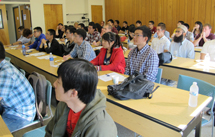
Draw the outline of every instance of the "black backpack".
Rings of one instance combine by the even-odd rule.
[[[172,54],[169,52],[164,52],[159,54],[158,53],[159,61],[159,66],[162,65],[164,64],[162,63],[170,63],[172,60]]]

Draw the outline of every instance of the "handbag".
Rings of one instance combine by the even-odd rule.
[[[169,52],[164,52],[159,54],[158,53],[159,61],[159,66],[162,65],[164,64],[162,63],[170,63],[172,60],[172,54]]]
[[[137,99],[147,98],[150,99],[152,98],[152,93],[160,86],[157,86],[154,90],[154,83],[148,80],[147,80],[145,75],[138,73],[140,72],[135,71],[133,75],[131,75],[127,78],[120,84],[116,85],[108,85],[108,95],[111,95],[116,98],[120,100]]]

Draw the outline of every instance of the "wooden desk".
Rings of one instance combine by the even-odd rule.
[[[3,120],[0,114],[0,137],[13,137],[13,136],[9,130],[7,126]]]
[[[203,47],[196,47],[194,48],[195,52],[201,52],[202,48]]]

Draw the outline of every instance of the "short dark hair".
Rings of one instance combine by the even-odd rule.
[[[19,28],[18,26],[18,29],[23,30],[24,28],[24,26],[20,26]]]
[[[142,25],[142,22],[139,20],[137,20],[136,23],[137,25],[137,23]]]
[[[132,24],[128,27],[136,27],[134,26],[136,25]]]
[[[63,26],[63,24],[61,23],[57,24]]]
[[[184,21],[178,21],[178,23],[182,23],[180,24],[184,25]]]
[[[89,22],[89,26],[92,26],[94,30],[95,28],[96,30],[95,23],[93,22]]]
[[[123,21],[123,23],[128,24],[127,21]]]
[[[102,29],[101,25],[98,23],[96,23],[95,26],[99,33],[101,33],[101,29]]]
[[[154,26],[154,21],[149,21],[150,24],[151,22]]]
[[[42,33],[42,28],[40,27],[35,27],[34,30],[36,30]]]
[[[135,31],[135,26],[129,26],[129,30],[128,28],[129,32],[130,32],[134,33]]]
[[[144,25],[144,26],[137,27],[135,30],[136,31],[137,30],[141,30],[143,35],[143,37],[148,37],[147,43],[150,41],[151,37],[151,31],[148,27]]]
[[[76,32],[76,28],[72,26],[71,27],[67,27],[66,31],[67,30],[69,30],[69,32],[74,34]]]
[[[2,42],[0,40],[0,60],[5,59],[5,50]]]
[[[23,36],[26,37],[27,37],[32,34],[32,31],[29,29],[24,29],[23,32]]]
[[[86,31],[83,29],[78,29],[74,32],[78,34],[77,35],[81,36],[83,39],[83,41],[86,37]]]
[[[166,30],[166,25],[165,24],[161,22],[161,23],[158,24],[159,28],[160,26],[162,30]]]
[[[189,24],[185,23],[183,25],[187,27],[188,31],[189,29]]]
[[[111,19],[109,19],[108,22],[111,21],[109,22],[113,23],[115,22]]]
[[[81,28],[83,28],[84,30],[85,26],[83,23],[82,23],[77,24],[81,26]]]
[[[119,20],[115,20],[116,23],[119,24]]]
[[[73,89],[74,89],[78,91],[78,97],[84,104],[88,104],[89,103],[94,99],[96,92],[98,80],[97,72],[93,64],[92,64],[86,60],[76,58],[78,59],[71,59],[64,62],[60,65],[57,72],[58,76],[58,78],[61,78],[63,87],[65,94],[68,90]],[[78,29],[81,30],[83,29]]]
[[[51,33],[49,34],[54,36],[52,37],[55,38],[55,30],[53,29],[49,29],[47,30]]]

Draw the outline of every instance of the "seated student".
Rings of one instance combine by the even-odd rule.
[[[158,36],[158,37],[153,39],[152,42],[151,46],[157,53],[158,54],[165,52],[168,52],[169,50],[170,42],[168,38],[164,35],[166,28],[165,24],[161,23],[161,24],[159,23],[157,27],[157,32],[156,32]]]
[[[121,29],[119,33],[127,33],[128,29],[129,29],[127,21],[124,21],[123,23],[123,27]]]
[[[101,25],[102,29],[104,27],[105,23],[103,20],[100,25]]]
[[[215,61],[215,45],[214,47],[215,43],[215,39],[210,41],[205,42],[205,44],[204,44],[200,55],[200,59],[203,60],[205,59],[205,55],[208,53],[210,57],[211,62],[212,61]]]
[[[129,33],[128,37],[130,41],[130,43],[128,45],[128,49],[130,50],[136,47],[136,45],[134,45],[134,41],[133,37],[134,39],[135,26],[129,26]]]
[[[194,36],[195,39],[197,35],[202,33],[203,27],[202,23],[200,21],[196,21],[195,23],[195,27],[194,25],[192,32]]]
[[[85,41],[88,41],[91,45],[94,41],[98,42],[101,38],[100,34],[97,30],[96,32],[96,28],[94,22],[90,22],[88,28],[88,33],[85,39]]]
[[[64,46],[63,44],[64,53],[62,54],[67,55],[71,52],[75,45],[74,40],[74,34],[76,30],[74,27],[68,27],[66,31],[66,37],[68,40],[66,44]]]
[[[46,133],[45,137],[57,136],[62,137],[66,136],[71,137],[117,137],[117,129],[115,124],[113,120],[107,112],[106,109],[106,97],[101,91],[96,89],[98,81],[97,71],[92,64],[85,60],[79,59],[71,59],[73,60],[68,60],[62,63],[58,69],[57,73],[58,77],[54,83],[56,98],[59,102],[56,109],[54,117],[50,120],[45,129]]]
[[[89,61],[93,60],[96,56],[96,55],[94,51],[89,42],[88,42],[84,40],[86,37],[86,31],[82,29],[77,29],[74,35],[74,38],[75,46],[71,52],[70,53],[70,54],[63,57],[64,60],[68,60],[70,58],[79,58],[84,59]]]
[[[138,27],[142,26],[142,22],[139,20],[137,21],[136,22],[136,27]]]
[[[149,22],[148,26],[151,31],[151,32],[153,35],[156,31],[156,27],[154,27],[154,21],[149,21]]]
[[[114,21],[111,19],[109,19],[108,22],[108,24],[112,26],[112,32],[115,32],[113,33],[118,34],[118,30],[116,29],[114,25]]]
[[[0,41],[0,114],[10,131],[11,132],[12,132],[25,126],[33,121],[35,117],[36,112],[35,103],[35,97],[33,88],[23,74],[18,70],[10,63],[5,60],[5,50],[2,43]]]
[[[67,25],[64,25],[61,29],[62,33],[61,34],[63,35],[59,35],[60,41],[64,42],[66,37],[66,32],[65,34],[67,27]]]
[[[169,40],[170,38],[170,33],[169,32],[165,30],[164,34]],[[155,38],[157,38],[158,37],[157,32],[152,36]],[[158,23],[160,24],[164,24],[166,26],[163,22]]]
[[[42,39],[46,39],[45,35],[42,33],[42,28],[40,27],[36,27],[35,26],[34,31],[35,42],[28,47],[27,46],[27,50],[28,48],[32,49],[33,48],[37,50],[39,50],[39,47],[41,43]]]
[[[193,42],[194,46],[203,46],[206,41],[207,43],[207,41],[215,39],[215,35],[212,33],[211,32],[212,28],[210,24],[205,24],[203,28],[203,30],[201,34],[197,35],[194,41]]]
[[[112,26],[108,24],[104,26],[103,29],[103,34],[109,32],[111,32],[112,28]],[[99,46],[102,44],[102,38],[97,42],[94,41],[92,45]]]
[[[97,23],[95,24],[96,30],[96,31],[100,33],[101,35],[101,33],[102,28],[99,23]]]
[[[185,36],[186,39],[192,42],[194,41],[194,37],[192,32],[189,31],[189,24],[185,23],[184,22],[184,26],[186,26],[188,30]]]
[[[61,23],[59,23],[56,30],[56,38],[61,38],[63,34],[63,31],[60,30],[63,28],[63,24]]]
[[[150,42],[151,36],[151,32],[149,28],[145,26],[140,26],[142,27],[138,27],[135,29],[134,40],[134,44],[138,46],[129,52],[128,59],[125,70],[125,74],[127,75],[131,75],[133,74],[135,70],[147,76],[146,77],[147,79],[153,82],[156,80],[156,76],[158,71],[159,59],[157,53],[147,44],[149,40]]]
[[[119,20],[115,20],[114,23],[114,27],[117,29],[118,33],[121,29],[121,27],[119,25]]]
[[[26,36],[30,38],[30,41],[27,43],[23,45],[28,46],[29,46],[34,43],[35,39],[34,35],[33,35],[31,30],[29,29],[24,29],[23,34],[28,33],[30,35]]]
[[[62,55],[59,43],[58,42],[55,38],[55,30],[51,29],[48,29],[47,33],[46,31],[46,37],[47,41],[44,39],[43,38],[39,48],[39,51],[44,51],[49,54],[50,53],[54,54],[55,55],[62,56]]]
[[[178,28],[179,26],[184,24],[184,21],[178,21],[177,26]],[[173,35],[172,33],[171,37],[172,39],[175,35],[176,28],[173,32]]]
[[[194,47],[193,43],[189,41],[185,38],[185,36],[188,30],[187,29],[184,25],[180,25],[179,28],[178,26],[175,32],[175,35],[173,39],[173,41],[170,45],[170,51],[173,56],[175,56],[185,58],[189,58],[193,59],[195,58]]]
[[[76,22],[75,21],[74,26],[77,30],[79,24],[77,23],[79,22]]]
[[[83,23],[79,23],[81,24],[78,24],[78,28],[76,29],[85,29],[85,25]]]
[[[109,70],[124,74],[125,70],[125,61],[122,44],[121,45],[120,38],[120,37],[112,32],[106,32],[102,37],[102,42],[103,48],[101,48],[99,55],[94,59],[90,62],[95,66],[98,71],[102,71]]]

